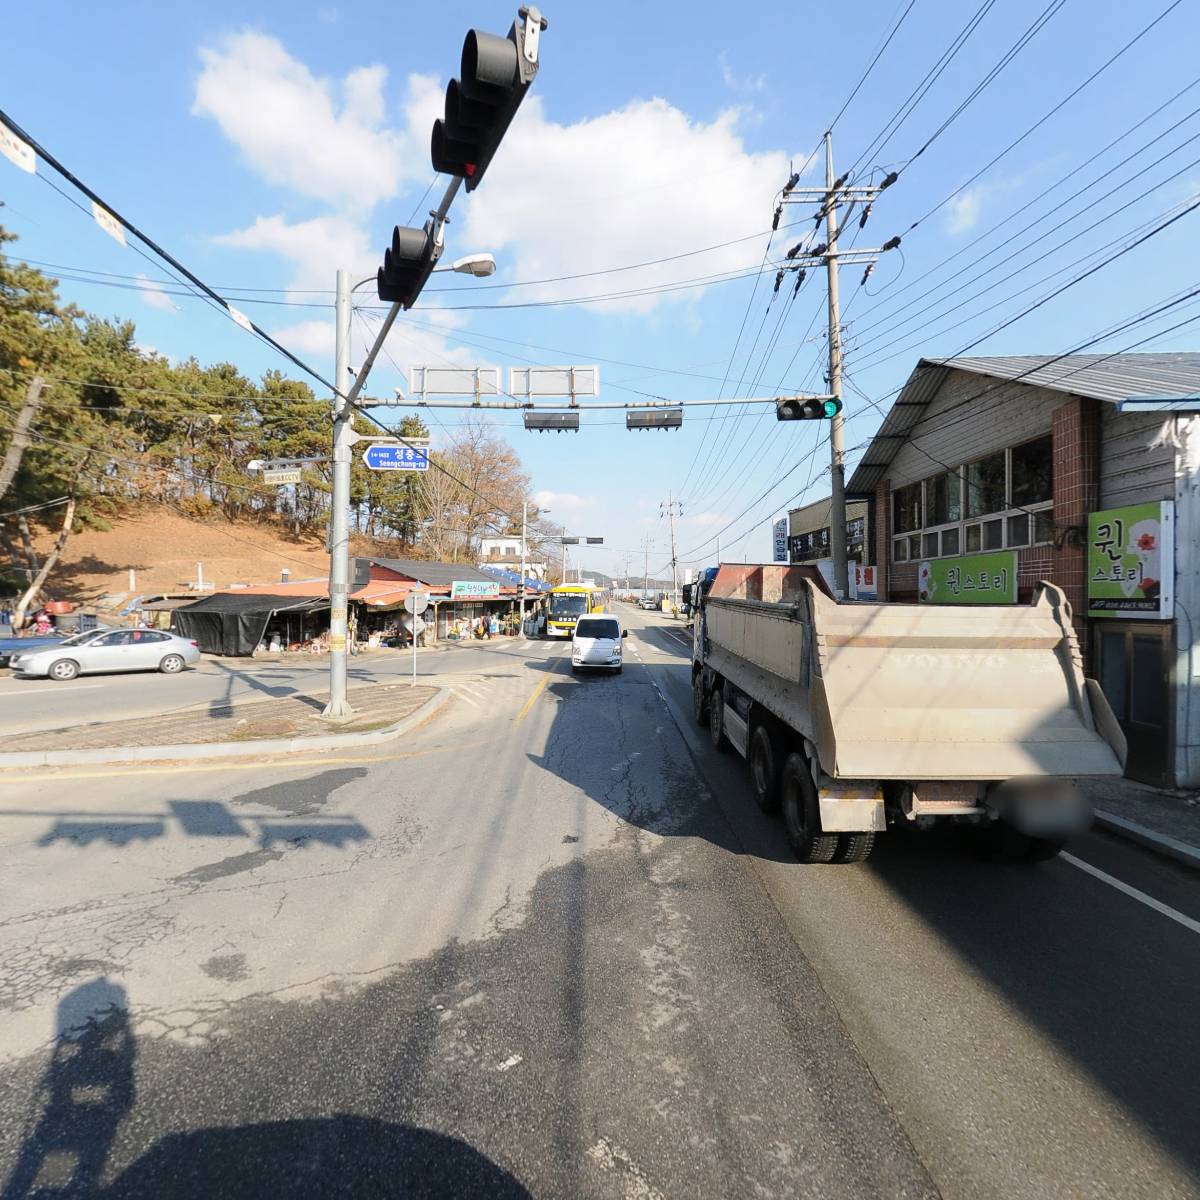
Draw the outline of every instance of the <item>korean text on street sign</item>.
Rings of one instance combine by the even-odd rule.
[[[262,479],[264,483],[280,485],[301,483],[303,478],[301,469],[265,469],[262,473]]]
[[[428,451],[402,445],[376,444],[368,445],[362,454],[362,460],[368,469],[376,471],[427,471],[429,466]]]
[[[1017,598],[1017,553],[1011,550],[922,561],[918,569],[918,599],[924,603],[947,604],[1014,604]]]
[[[451,598],[495,598],[500,596],[500,582],[475,581],[452,581],[451,588]]]
[[[1169,620],[1173,615],[1174,567],[1174,501],[1156,501],[1091,513],[1088,518],[1088,616]]]
[[[777,520],[773,526],[773,562],[788,562],[788,548],[787,544],[788,532],[788,519],[784,517]]]

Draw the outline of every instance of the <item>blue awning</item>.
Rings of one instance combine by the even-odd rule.
[[[511,587],[521,587],[521,577],[519,573],[507,571],[500,568],[483,565],[481,569]],[[552,590],[552,585],[532,577],[525,576],[525,588],[527,592],[548,592]]]

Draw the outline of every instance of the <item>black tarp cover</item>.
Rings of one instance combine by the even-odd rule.
[[[236,656],[249,656],[258,647],[271,617],[277,612],[299,613],[321,611],[330,607],[328,599],[279,595],[221,593],[204,597],[193,603],[174,610],[171,627],[178,635],[196,640],[201,651],[209,653]]]

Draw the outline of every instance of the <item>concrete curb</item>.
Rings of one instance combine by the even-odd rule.
[[[74,751],[31,751],[0,754],[0,769],[20,767],[85,765],[243,757],[376,745],[392,740],[418,725],[441,709],[454,695],[449,688],[440,688],[419,709],[400,721],[383,729],[337,734],[230,742],[132,747],[113,747]]]
[[[1094,814],[1096,826],[1113,834],[1141,845],[1161,855],[1172,859],[1195,870],[1200,870],[1200,849],[1167,835],[1161,834],[1135,822],[1097,809]]]

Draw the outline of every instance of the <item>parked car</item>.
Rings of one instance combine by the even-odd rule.
[[[36,636],[22,637],[18,636],[0,639],[0,668],[9,667],[13,656],[22,652],[44,649],[61,644],[64,638],[60,636]]]
[[[622,631],[618,620],[612,616],[597,614],[580,617],[576,624],[572,641],[572,667],[573,673],[584,667],[607,669],[617,673],[622,672],[623,638],[628,636],[627,631]]]
[[[19,677],[46,677],[59,681],[68,681],[82,674],[107,672],[150,671],[177,673],[200,660],[200,652],[196,641],[157,630],[138,628],[114,630],[98,630],[80,634],[45,649],[25,650],[12,656],[10,666]]]
[[[639,608],[644,610],[659,611],[662,603],[655,597],[643,597],[639,603]]]

